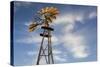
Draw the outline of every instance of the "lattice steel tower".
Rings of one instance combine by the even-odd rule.
[[[43,33],[40,34],[40,36],[42,36],[42,42],[41,42],[41,46],[40,46],[39,55],[38,54],[37,65],[39,65],[41,63],[41,60],[44,60],[44,61],[42,61],[43,62],[47,63],[47,64],[54,64],[54,60],[53,60],[52,45],[51,45],[51,31],[53,31],[53,29],[52,28],[48,26],[48,27],[42,26],[41,28],[43,29]],[[46,42],[46,43],[43,43]],[[46,40],[47,39],[47,40]],[[45,59],[45,60],[44,60]]]
[[[35,30],[38,25],[42,25],[41,28],[43,32],[41,33],[40,34],[41,38],[42,36],[42,41],[40,47],[38,56],[37,61],[36,65],[37,63],[37,65],[42,64],[54,64],[53,54],[52,50],[51,39],[52,35],[51,34],[53,30],[54,32],[54,29],[50,27],[50,23],[52,23],[52,20],[55,19],[56,19],[56,15],[60,13],[58,12],[57,8],[51,7],[47,7],[45,8],[44,8],[39,11],[38,12],[38,13],[40,17],[38,17],[42,20],[40,22],[42,23],[33,23],[29,25],[29,31],[31,32]]]

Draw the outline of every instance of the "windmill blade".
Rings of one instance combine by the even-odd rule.
[[[45,17],[47,21],[52,23],[53,18],[50,16],[45,16]]]
[[[51,13],[52,15],[56,15],[59,14],[59,11],[52,11]]]
[[[29,32],[31,32],[35,30],[37,28],[38,24],[33,23],[29,25]]]
[[[57,15],[58,14],[60,13],[58,12],[57,8],[53,7],[45,7],[47,8],[43,8],[39,11],[38,12],[38,13],[43,14],[48,13]]]
[[[43,8],[41,9],[41,13],[44,13],[45,12]]]
[[[52,15],[52,13],[50,16],[52,19],[56,19],[56,15]]]
[[[36,28],[37,27],[30,29],[29,28],[29,32],[31,32],[35,30]]]
[[[48,16],[47,21],[52,23],[52,19],[53,18],[49,17]]]
[[[51,17],[54,19],[56,19],[56,16],[54,15]]]
[[[48,11],[49,7],[46,7],[45,10],[46,13],[48,13]]]

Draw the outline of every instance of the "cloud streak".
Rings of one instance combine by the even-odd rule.
[[[27,37],[21,38],[16,40],[17,43],[24,43],[28,44],[37,43],[41,42],[41,37],[35,34],[33,35],[29,34],[31,35],[25,36]]]
[[[84,23],[85,20],[87,20],[87,19],[91,19],[97,16],[97,12],[93,11],[92,12],[69,12],[69,13],[65,13],[65,14],[60,15],[57,17],[57,20],[54,20],[54,22],[55,24],[69,24],[70,23],[70,24],[73,24],[76,23],[76,21],[79,21],[80,23]],[[86,13],[88,13],[86,14]],[[87,15],[87,14],[89,14]]]
[[[53,50],[54,60],[57,62],[67,62],[67,59],[66,60],[67,57],[66,53],[61,50],[57,49],[55,49]],[[65,59],[63,56],[66,55],[65,57],[66,57]]]

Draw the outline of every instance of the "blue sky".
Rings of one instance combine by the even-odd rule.
[[[52,43],[54,58],[55,64],[62,63],[82,62],[92,61],[96,61],[97,59],[97,7],[95,6],[87,6],[77,5],[65,4],[67,5],[61,4],[38,3],[26,2],[20,2],[16,1],[18,2],[14,2],[14,38],[14,65],[18,65],[22,66],[29,65],[29,66],[37,64],[36,63],[37,57],[41,40],[41,38],[39,35],[39,34],[41,31],[39,28],[33,32],[29,32],[28,29],[28,27],[31,22],[37,20],[33,18],[37,17],[36,16],[37,11],[38,11],[42,8],[46,7],[50,7],[52,6],[58,8],[59,12],[60,12],[56,20],[53,20],[54,23],[50,25],[54,28],[54,32],[52,32],[53,36],[52,39]]]

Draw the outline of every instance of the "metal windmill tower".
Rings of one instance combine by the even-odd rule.
[[[52,24],[53,19],[56,19],[56,17],[59,13],[58,9],[54,7],[44,7],[46,8],[42,8],[39,12],[38,10],[39,18],[41,19],[40,23],[36,22],[35,24],[33,21],[33,23],[29,25],[29,30],[30,32],[34,31],[37,27],[37,26],[41,25],[41,29],[43,30],[42,34],[41,32],[40,35],[42,38],[42,40],[39,52],[37,60],[37,64],[36,62],[37,65],[42,64],[43,64],[43,62],[46,64],[54,64],[53,54],[52,51],[51,38],[52,37],[51,33],[54,29],[50,27],[51,22]]]

